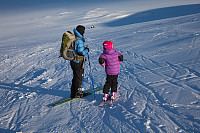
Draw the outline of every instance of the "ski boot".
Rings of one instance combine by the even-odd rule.
[[[107,100],[109,96],[109,94],[104,94],[103,99],[104,104]]]
[[[112,92],[111,95],[111,100],[114,101],[116,97],[116,92]]]
[[[82,93],[81,88],[78,88],[78,91],[76,93],[75,98],[82,98],[83,96],[83,91]]]

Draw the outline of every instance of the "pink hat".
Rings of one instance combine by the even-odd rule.
[[[110,41],[105,41],[103,44],[103,48],[106,49],[113,49],[114,47],[113,43]]]

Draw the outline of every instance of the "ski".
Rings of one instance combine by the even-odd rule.
[[[108,102],[109,102],[111,97],[109,96],[107,100],[106,101],[102,101],[98,106],[98,107],[102,107]]]
[[[103,107],[105,104],[104,100],[103,102],[102,102],[97,106],[99,107]]]
[[[108,103],[111,107],[113,104],[114,100],[108,100],[104,102],[103,100],[98,106],[98,107],[102,107]]]
[[[110,95],[106,101],[104,101],[104,100],[97,106],[99,107],[103,107],[106,103],[107,101],[108,103],[109,98],[110,100]]]
[[[55,102],[48,105],[46,105],[50,108],[60,105],[65,103],[79,99],[81,98],[66,98],[66,99]],[[94,94],[94,90],[92,89],[90,89],[84,92],[83,93],[83,97],[87,97],[86,96]],[[99,92],[99,91],[103,90],[103,86],[95,88],[95,92]]]
[[[109,103],[110,107],[111,105],[112,107],[114,100],[110,100]]]
[[[110,95],[107,101],[103,101],[97,106],[99,107],[103,107],[108,101],[108,103],[111,107],[115,101],[118,100],[119,94],[119,90],[118,88],[117,92],[116,96],[117,95],[115,99],[111,99]]]

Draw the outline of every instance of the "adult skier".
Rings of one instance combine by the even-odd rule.
[[[74,29],[74,33],[77,39],[76,42],[75,50],[75,54],[80,55],[78,56],[82,56],[84,57],[83,60],[77,61],[70,61],[71,68],[73,71],[73,76],[71,88],[71,98],[78,98],[83,97],[83,93],[81,89],[81,87],[83,79],[84,71],[85,55],[88,54],[89,50],[89,48],[85,47],[85,41],[84,36],[83,36],[85,31],[85,27],[81,25],[79,25],[75,28]]]

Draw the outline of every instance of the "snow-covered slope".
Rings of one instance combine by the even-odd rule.
[[[193,0],[190,1],[168,0],[161,2],[157,0],[127,1],[112,1],[108,2],[104,1],[95,3],[88,0],[83,3],[83,8],[78,8],[74,2],[69,6],[62,4],[62,7],[57,6],[52,8],[52,0],[48,6],[40,5],[38,11],[34,10],[34,3],[30,11],[26,8],[17,8],[10,11],[4,10],[5,14],[1,14],[0,25],[0,103],[0,132],[6,133],[19,132],[27,133],[34,132],[57,132],[61,133],[82,132],[114,132],[112,133],[132,132],[200,132],[200,127],[200,58],[200,2]],[[124,55],[124,61],[121,65],[121,72],[118,79],[119,98],[112,107],[106,106],[99,108],[98,105],[102,99],[102,92],[96,94],[97,101],[93,103],[93,95],[68,103],[52,108],[48,108],[47,105],[56,101],[69,97],[72,75],[72,71],[68,62],[58,57],[62,34],[68,30],[73,30],[78,24],[82,24],[86,26],[86,44],[90,49],[90,59],[95,87],[102,86],[105,81],[105,76],[104,68],[98,64],[98,58],[102,52],[102,42],[106,40],[112,41],[116,49]],[[87,61],[85,68],[84,84],[83,86],[85,90],[92,88],[91,78],[89,74],[90,69]],[[36,5],[39,5],[39,1],[36,1]],[[93,24],[96,28],[90,28]]]

